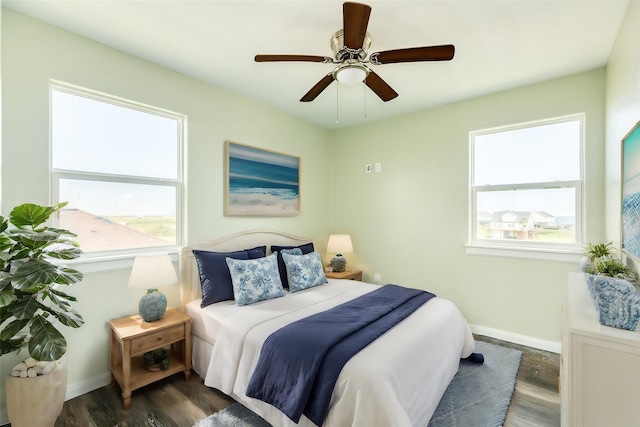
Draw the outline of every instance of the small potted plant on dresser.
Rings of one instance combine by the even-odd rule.
[[[599,318],[599,322],[604,325],[629,330],[635,330],[640,320],[640,294],[637,288],[637,274],[616,255],[616,251],[612,243],[587,244],[585,256],[589,258],[587,262],[582,261],[581,265],[586,276],[587,285]]]
[[[77,244],[70,239],[76,235],[67,230],[45,226],[51,215],[66,206],[66,202],[49,207],[32,204],[25,204],[15,207],[7,219],[0,215],[0,335],[1,355],[26,349],[29,355],[27,359],[13,368],[6,382],[7,411],[12,427],[38,427],[53,426],[62,408],[66,391],[66,365],[62,356],[67,352],[67,342],[55,324],[76,328],[84,324],[83,318],[70,305],[77,300],[60,288],[82,281],[82,272],[62,265],[61,261],[77,258],[81,252]]]

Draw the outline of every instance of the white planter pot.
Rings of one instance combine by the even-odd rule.
[[[58,367],[48,374],[32,378],[7,377],[6,386],[6,399],[8,416],[12,427],[53,427],[62,409],[66,392],[67,376],[66,362],[63,358]]]

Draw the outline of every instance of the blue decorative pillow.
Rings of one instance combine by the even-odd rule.
[[[299,248],[294,248],[292,249],[282,249],[282,250],[278,252],[283,255],[286,254],[290,255],[295,256],[303,255],[302,250]]]
[[[193,250],[198,268],[201,283],[202,297],[201,307],[205,307],[211,304],[227,300],[233,300],[234,296],[231,276],[226,262],[226,258],[231,258],[245,260],[249,259],[248,251],[224,252],[213,252],[209,251]]]
[[[284,288],[289,288],[287,277],[287,273],[284,261],[282,257],[281,251],[285,249],[290,249],[299,248],[302,252],[302,254],[306,254],[310,253],[314,251],[314,247],[312,242],[297,246],[279,246],[275,245],[271,246],[271,251],[275,253],[276,252],[279,254],[277,255],[278,261],[278,267],[281,281]]]
[[[286,253],[282,254],[286,267],[290,291],[295,292],[323,284],[328,282],[323,269],[321,257],[318,251],[303,255],[290,255]]]
[[[251,304],[260,301],[273,298],[281,297],[285,295],[278,272],[277,259],[277,252],[266,257],[250,260],[239,260],[230,257],[226,259],[231,276],[236,304],[240,306]]]
[[[249,249],[245,249],[245,250],[248,254],[249,259],[256,259],[261,258],[266,256],[266,246],[260,246],[253,248]]]

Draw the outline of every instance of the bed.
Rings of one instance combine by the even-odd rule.
[[[247,387],[258,361],[263,343],[273,333],[288,324],[334,307],[380,288],[380,286],[358,281],[328,279],[325,284],[301,291],[239,307],[234,301],[222,301],[201,308],[202,294],[198,266],[193,251],[231,252],[265,245],[269,255],[271,246],[297,246],[308,244],[312,240],[280,232],[259,230],[234,234],[211,242],[183,248],[180,259],[181,292],[183,308],[192,318],[193,368],[205,381],[206,385],[222,391],[247,407],[275,426],[314,426],[313,422],[303,415],[297,424],[273,406],[246,395]],[[474,351],[475,345],[469,326],[455,305],[444,298],[434,297],[408,317],[352,357],[340,372],[332,394],[324,426],[402,426],[427,425],[449,383],[457,371],[460,359],[468,356]]]

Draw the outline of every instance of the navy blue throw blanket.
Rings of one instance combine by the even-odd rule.
[[[303,413],[317,425],[321,425],[328,411],[330,400],[337,377],[345,364],[351,357],[408,316],[435,295],[429,292],[392,285],[387,285],[343,304],[292,323],[271,334],[264,343],[257,365],[252,375],[246,392],[247,396],[259,399],[274,406],[297,423]]]

